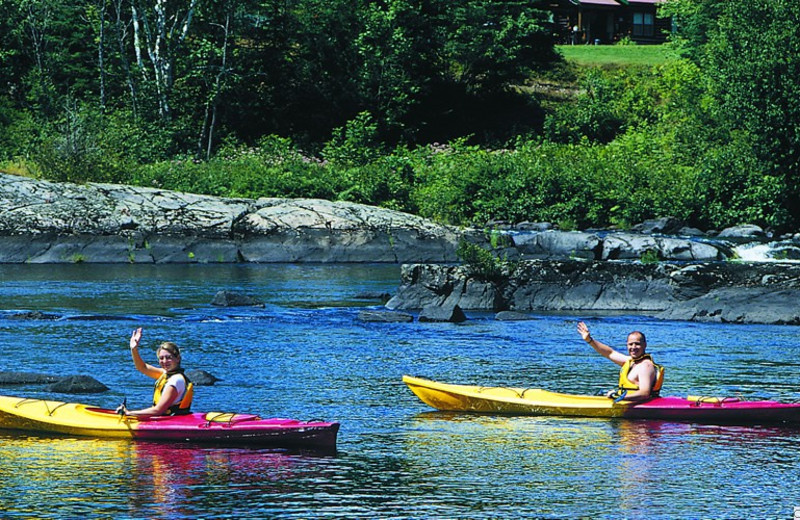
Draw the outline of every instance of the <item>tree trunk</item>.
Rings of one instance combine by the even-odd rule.
[[[217,117],[217,111],[223,78],[227,73],[227,54],[230,26],[230,13],[227,13],[224,29],[224,34],[221,63],[221,67],[219,72],[216,76],[214,93],[211,102],[211,121],[209,127],[206,155],[206,160],[210,159],[213,144],[213,140]]]
[[[141,48],[145,48],[154,76],[154,81],[157,97],[159,113],[163,120],[170,120],[172,116],[170,101],[171,91],[174,85],[175,65],[177,54],[189,31],[198,0],[191,0],[182,16],[178,7],[172,12],[167,11],[169,6],[166,0],[155,0],[152,10],[152,20],[150,20],[146,11],[138,4],[138,0],[132,0],[132,7],[137,54],[137,59],[143,67]]]
[[[127,32],[122,20],[123,4],[124,0],[114,0],[116,13],[116,23],[117,41],[119,48],[120,58],[122,67],[125,74],[126,80],[131,97],[131,109],[134,119],[138,119],[138,91],[136,83],[132,73],[130,64],[126,50],[126,36]]]
[[[106,0],[100,0],[100,8],[99,12],[100,20],[98,48],[98,59],[100,90],[100,108],[102,113],[105,113],[106,107],[106,85],[105,54],[104,42],[105,36]]]

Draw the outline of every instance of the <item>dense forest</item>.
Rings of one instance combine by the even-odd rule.
[[[0,171],[64,181],[115,182],[227,196],[315,197],[355,201],[399,209],[455,225],[482,225],[490,221],[551,221],[566,229],[600,226],[627,227],[649,217],[672,215],[704,229],[753,222],[777,231],[800,230],[800,4],[792,0],[721,2],[717,0],[667,0],[659,9],[675,21],[670,43],[675,57],[653,67],[577,68],[558,56],[550,16],[533,1],[345,0],[0,0]]]

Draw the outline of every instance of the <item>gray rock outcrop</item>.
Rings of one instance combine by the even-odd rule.
[[[593,260],[600,257],[602,249],[602,241],[595,233],[577,232],[567,232],[552,230],[522,234],[512,236],[515,247],[522,257],[528,259],[566,259],[571,258],[589,260]]]
[[[726,256],[718,245],[678,238],[643,235],[628,233],[618,233],[610,235],[603,239],[600,260],[637,260],[643,257],[647,251],[651,251],[660,259],[671,261],[714,261],[721,260]]]
[[[520,258],[527,259],[560,260],[639,260],[648,252],[659,259],[669,261],[718,261],[732,256],[731,248],[723,240],[713,243],[679,237],[661,236],[627,232],[609,232],[599,233],[572,231],[547,230],[542,232],[534,232],[512,235],[514,246]]]
[[[715,289],[704,295],[671,307],[657,315],[660,319],[733,323],[789,324],[794,325],[800,324],[800,289],[781,289],[777,290],[767,287],[753,287],[744,289],[735,287]]]
[[[800,324],[800,264],[750,264],[725,262],[690,264],[619,262],[545,261],[523,261],[504,279],[491,282],[477,280],[471,277],[469,269],[462,266],[404,265],[401,270],[401,284],[393,298],[386,304],[387,308],[396,310],[458,305],[465,310],[518,311],[620,311],[644,313],[669,319],[718,321],[744,323]]]
[[[410,214],[353,203],[308,199],[261,198],[256,200],[213,197],[148,188],[92,183],[81,185],[43,181],[0,173],[0,263],[58,263],[81,262],[103,263],[290,262],[456,262],[455,250],[463,232]]]
[[[717,236],[720,238],[739,239],[746,239],[764,237],[765,233],[764,229],[759,226],[750,224],[743,225],[735,226],[722,230]]]
[[[440,225],[411,214],[353,203],[310,199],[263,198],[259,199],[225,198],[121,185],[93,183],[82,185],[50,182],[0,173],[0,263],[224,263],[247,262],[267,263],[304,262],[340,263],[357,262],[407,263],[445,263],[458,261],[455,250],[462,238],[490,249],[490,237],[484,231]],[[638,260],[646,254],[664,261],[715,261],[735,257],[733,246],[763,241],[767,235],[760,227],[749,225],[726,229],[712,240],[684,227],[678,219],[666,217],[635,225],[632,232],[608,231],[560,231],[548,223],[520,223],[502,237],[503,248],[494,252],[509,259],[582,260]],[[800,257],[800,242],[791,240],[773,255],[778,259]]]

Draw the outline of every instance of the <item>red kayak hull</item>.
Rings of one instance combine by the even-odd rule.
[[[772,401],[746,401],[735,399],[690,400],[678,397],[661,397],[628,407],[622,415],[626,418],[641,419],[655,419],[717,424],[765,424],[788,423],[800,424],[800,403],[783,403]]]

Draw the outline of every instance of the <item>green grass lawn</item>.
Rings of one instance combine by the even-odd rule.
[[[560,45],[556,46],[557,51],[568,61],[581,66],[629,66],[633,65],[654,66],[665,62],[675,56],[673,48],[668,45]]]

